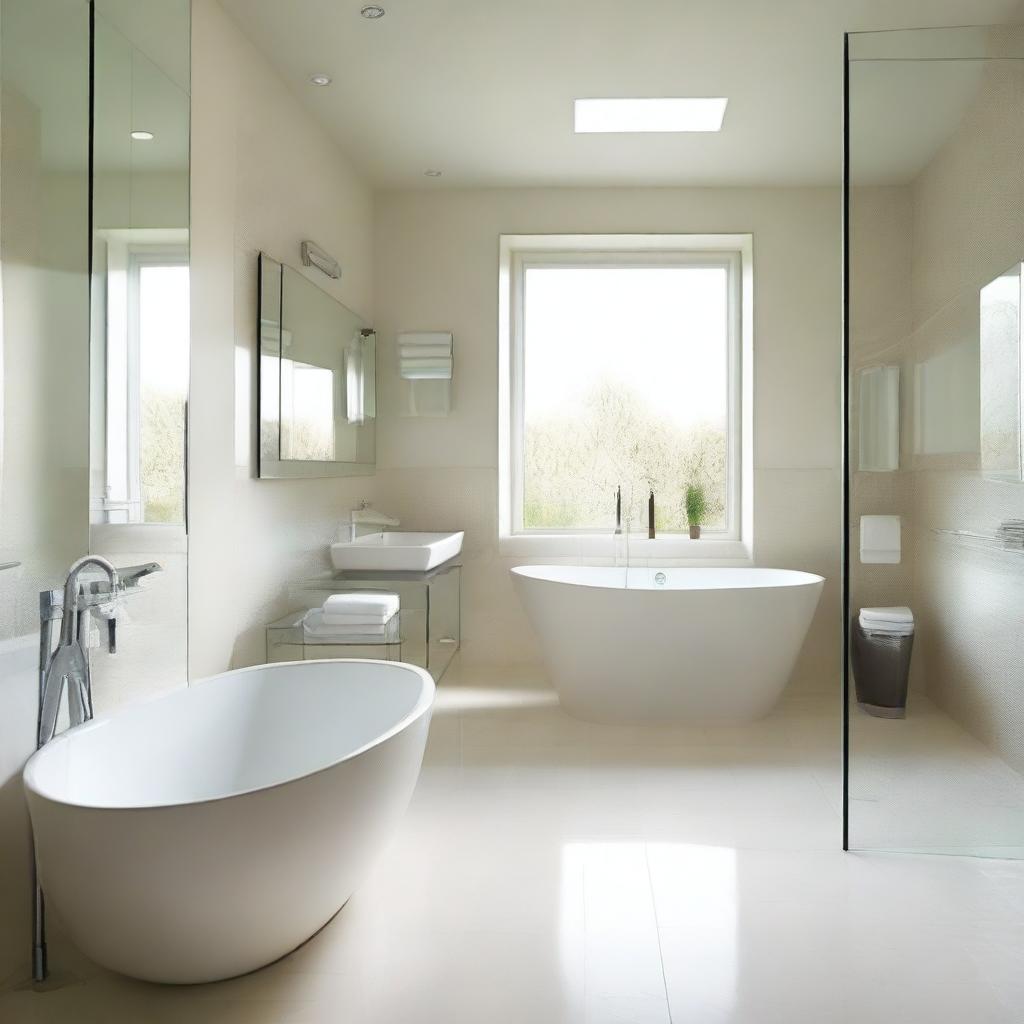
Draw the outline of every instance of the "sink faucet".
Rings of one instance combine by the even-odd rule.
[[[365,527],[396,527],[400,525],[400,521],[384,514],[372,508],[367,500],[362,500],[357,508],[351,509],[347,532],[349,542],[354,542],[360,535],[360,526],[364,527],[363,534],[383,532],[379,529],[365,529]]]

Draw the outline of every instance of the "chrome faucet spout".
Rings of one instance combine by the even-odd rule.
[[[79,621],[77,614],[79,603],[78,597],[79,579],[81,572],[90,566],[95,566],[103,570],[107,575],[111,595],[116,594],[120,585],[118,570],[106,559],[100,556],[90,555],[77,560],[71,567],[64,586],[63,617],[60,644],[65,645],[79,639],[78,632]]]

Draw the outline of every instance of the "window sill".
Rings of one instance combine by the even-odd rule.
[[[677,535],[664,536],[651,540],[643,536],[631,535],[628,542],[629,565],[664,565],[707,564],[749,566],[753,564],[751,545],[744,541],[706,537],[696,540]],[[519,558],[565,558],[608,563],[625,560],[626,544],[624,537],[610,534],[515,534],[499,536],[498,549],[501,556]]]

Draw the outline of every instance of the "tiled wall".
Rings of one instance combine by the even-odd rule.
[[[839,192],[834,189],[703,190],[699,189],[426,190],[378,195],[376,203],[375,266],[376,323],[380,345],[379,504],[413,529],[466,529],[463,614],[464,658],[470,662],[523,663],[537,660],[536,643],[511,587],[508,569],[525,559],[501,557],[497,549],[497,346],[498,238],[501,233],[753,232],[755,269],[755,553],[758,564],[811,570],[830,580],[796,674],[795,688],[832,688],[838,679],[839,463]],[[456,338],[453,413],[441,419],[403,418],[395,362],[395,334],[412,329],[452,330]]]
[[[1024,605],[1024,556],[959,546],[933,531],[963,528],[992,533],[1003,518],[1024,517],[1024,485],[986,481],[980,476],[978,436],[974,432],[956,453],[915,455],[913,536],[916,555],[914,601],[920,623],[918,646],[927,676],[927,692],[946,710],[1017,769],[1024,770],[1024,636],[1020,627]],[[976,410],[979,343],[979,290],[1024,255],[1024,71],[1018,61],[993,61],[986,69],[978,94],[957,130],[913,186],[913,255],[914,361],[921,362],[961,345],[974,364],[963,376],[963,394],[944,413],[969,423]]]
[[[988,481],[981,476],[979,456],[979,290],[1024,255],[1024,72],[1015,61],[999,61],[984,70],[976,97],[955,131],[916,178],[899,187],[855,189],[852,196],[851,265],[851,355],[854,374],[852,456],[857,466],[857,370],[879,362],[902,366],[901,467],[897,473],[853,473],[852,594],[855,610],[862,605],[908,604],[917,622],[911,692],[924,692],[1013,766],[1024,769],[1024,643],[1021,639],[1020,611],[1024,606],[1024,556],[958,544],[940,531],[966,529],[991,534],[1003,518],[1024,517],[1024,485]],[[899,566],[861,565],[856,557],[860,514],[900,514],[903,524],[903,560]],[[954,386],[940,396],[922,397],[914,387],[919,366],[956,356]],[[926,411],[943,424],[941,440],[927,444],[916,423]]]

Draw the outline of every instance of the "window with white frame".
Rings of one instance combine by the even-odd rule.
[[[105,477],[102,510],[105,523],[185,523],[185,482],[184,459],[189,359],[189,272],[187,243],[175,240],[176,231],[107,231],[106,236],[106,345],[103,353],[105,386]]]
[[[614,525],[616,488],[622,487],[624,516],[645,527],[648,492],[654,490],[658,534],[684,534],[688,527],[685,506],[687,488],[700,487],[706,499],[705,538],[726,541],[743,540],[744,282],[749,280],[749,236],[543,236],[532,238],[502,237],[504,345],[502,383],[502,534],[520,535],[606,532]]]

